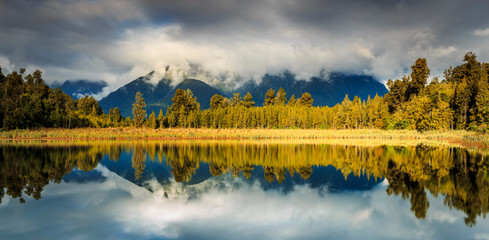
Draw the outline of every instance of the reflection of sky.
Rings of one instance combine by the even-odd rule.
[[[463,221],[464,214],[457,211],[450,211],[443,204],[441,199],[430,198],[430,206],[425,220],[418,220],[410,210],[409,200],[403,200],[398,196],[389,196],[385,193],[386,183],[380,184],[368,191],[345,191],[330,193],[325,189],[311,188],[307,185],[298,185],[291,191],[286,194],[276,189],[264,190],[257,182],[251,184],[240,179],[235,179],[227,175],[209,179],[195,185],[184,185],[173,182],[163,186],[155,180],[146,182],[154,192],[138,186],[99,165],[97,169],[106,179],[82,183],[73,181],[47,185],[42,199],[38,201],[28,198],[26,204],[20,204],[17,199],[4,198],[4,202],[0,208],[0,239],[165,239],[169,238],[190,239],[356,239],[489,239],[489,222],[479,218],[476,226],[470,228],[466,227]]]

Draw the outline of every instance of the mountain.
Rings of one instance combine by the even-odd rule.
[[[352,100],[354,96],[358,96],[366,100],[369,95],[372,99],[377,93],[380,97],[387,93],[386,87],[371,76],[365,75],[351,75],[339,73],[321,74],[308,80],[298,80],[294,74],[290,72],[286,72],[277,75],[265,74],[260,83],[249,81],[237,89],[231,92],[238,92],[242,98],[248,92],[252,93],[253,99],[258,107],[263,104],[265,93],[271,88],[277,91],[280,87],[284,88],[288,100],[293,94],[298,100],[304,92],[310,93],[314,100],[313,106],[333,106],[343,100],[346,93]],[[171,100],[176,89],[190,89],[203,109],[209,108],[210,98],[215,94],[219,94],[227,97],[231,97],[233,93],[223,91],[204,82],[197,79],[186,79],[175,86],[172,86],[172,81],[167,78],[160,79],[156,85],[151,80],[156,73],[152,72],[147,75],[139,78],[129,83],[108,95],[99,102],[106,114],[110,108],[118,107],[122,115],[126,117],[132,115],[132,106],[136,92],[140,91],[142,93],[146,103],[146,110],[149,115],[153,110],[157,115],[160,109],[166,112],[166,108],[172,104]]]
[[[78,80],[68,80],[63,83],[64,84],[59,85],[59,84],[55,84],[51,87],[60,87],[63,92],[71,96],[76,99],[78,99],[86,95],[92,95],[97,94],[102,92],[103,88],[104,88],[108,85],[104,81],[100,81]]]
[[[386,87],[371,76],[365,75],[351,75],[339,73],[332,73],[327,76],[312,77],[309,81],[301,80],[297,80],[294,74],[288,72],[277,75],[265,75],[260,83],[256,83],[252,81],[245,84],[236,90],[242,97],[248,92],[252,93],[253,99],[257,105],[262,105],[265,97],[265,93],[271,88],[277,91],[281,86],[285,91],[288,99],[294,94],[297,100],[305,92],[309,92],[314,100],[313,106],[333,106],[343,100],[347,93],[351,100],[354,96],[358,96],[362,99],[367,99],[369,95],[372,99],[377,93],[380,97],[387,93]]]
[[[149,74],[139,78],[131,82],[111,93],[98,102],[107,114],[110,108],[118,107],[124,117],[132,116],[132,105],[134,102],[135,94],[139,91],[141,92],[146,103],[146,110],[149,115],[153,110],[158,115],[160,108],[166,113],[166,108],[172,104],[171,100],[173,97],[176,89],[190,89],[194,94],[201,105],[201,109],[209,108],[210,98],[215,94],[225,95],[220,91],[199,80],[193,79],[186,79],[174,87],[170,85],[172,81],[166,78],[160,79],[156,85],[149,80],[154,76],[154,71]]]

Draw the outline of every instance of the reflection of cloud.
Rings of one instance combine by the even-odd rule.
[[[221,239],[316,239],[433,239],[466,238],[470,236],[482,239],[487,231],[489,224],[480,220],[474,228],[467,228],[463,222],[463,213],[449,211],[442,203],[442,199],[430,199],[430,209],[425,220],[417,220],[410,210],[410,203],[396,196],[387,196],[385,192],[386,186],[380,184],[368,191],[345,191],[338,193],[325,193],[300,184],[286,194],[277,190],[263,190],[260,184],[247,182],[224,175],[214,179],[210,179],[196,185],[187,185],[173,182],[167,185],[161,185],[155,179],[145,183],[153,192],[137,186],[100,165],[96,168],[107,179],[103,182],[51,184],[47,186],[40,201],[28,200],[24,206],[13,200],[0,209],[0,234],[7,239],[74,239],[148,239],[155,238],[208,239],[214,238]]]

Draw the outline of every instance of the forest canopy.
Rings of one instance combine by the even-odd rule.
[[[382,97],[378,95],[362,99],[356,96],[351,99],[347,94],[342,102],[333,106],[313,106],[314,99],[307,91],[297,98],[293,94],[289,99],[284,89],[270,89],[266,92],[263,106],[256,106],[252,96],[249,92],[243,97],[236,93],[229,97],[216,94],[210,99],[210,109],[200,109],[201,104],[189,89],[177,89],[171,103],[164,116],[162,108],[157,116],[153,111],[148,117],[144,109],[145,105],[142,94],[136,95],[133,111],[133,117],[123,118],[118,108],[110,109],[108,114],[104,113],[97,100],[89,96],[76,100],[62,92],[60,88],[53,89],[46,85],[39,70],[25,76],[25,68],[4,75],[0,66],[0,123],[3,130],[48,127],[72,128],[81,127],[114,127],[129,126],[155,128],[184,127],[225,128],[312,128],[345,129],[373,128],[386,129],[415,129],[419,131],[461,129],[487,131],[489,122],[489,64],[479,62],[474,53],[469,52],[464,56],[462,65],[445,69],[443,80],[435,77],[430,80],[430,72],[427,59],[418,58],[411,67],[411,73],[399,79],[387,80],[388,93]]]

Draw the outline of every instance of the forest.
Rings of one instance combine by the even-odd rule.
[[[24,76],[25,69],[11,72],[5,76],[0,66],[0,123],[3,130],[45,128],[73,128],[84,127],[103,128],[107,127],[186,128],[271,128],[275,129],[292,128],[315,129],[410,129],[420,131],[461,129],[484,132],[488,131],[489,115],[489,64],[479,62],[475,54],[469,51],[464,57],[462,65],[445,69],[443,80],[436,77],[430,79],[430,71],[426,58],[418,58],[411,67],[411,74],[395,80],[388,80],[387,85],[389,92],[383,96],[374,96],[364,99],[354,96],[352,100],[347,94],[342,102],[333,106],[313,106],[314,100],[309,93],[305,92],[300,96],[290,96],[281,88],[277,90],[271,89],[266,92],[263,106],[255,106],[252,95],[248,92],[244,97],[235,92],[231,98],[215,94],[211,99],[209,109],[200,109],[200,103],[190,90],[177,89],[172,100],[172,105],[164,112],[161,108],[157,116],[155,112],[148,115],[145,109],[144,95],[137,92],[133,106],[132,117],[123,118],[118,108],[111,109],[105,114],[94,97],[86,96],[77,100],[62,92],[60,88],[52,89],[42,80],[42,73],[38,70]]]

